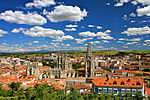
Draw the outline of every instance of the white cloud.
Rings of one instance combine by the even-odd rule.
[[[93,32],[88,31],[84,32],[79,33],[79,35],[85,37],[89,37],[90,36],[95,37],[97,35]]]
[[[137,42],[128,42],[128,43],[124,45],[131,45],[139,43]]]
[[[40,26],[36,26],[34,27],[33,27],[28,30],[23,31],[24,34],[27,35],[34,37],[51,37],[52,38],[62,36],[64,35],[64,32],[60,30],[56,30],[47,28],[39,27]]]
[[[87,11],[84,9],[82,12],[81,9],[79,7],[75,6],[76,7],[71,6],[59,5],[60,6],[56,6],[54,10],[54,11],[49,12],[45,12],[45,14],[46,14],[48,19],[52,22],[56,22],[67,21],[79,21],[83,20],[83,18],[87,16]]]
[[[114,5],[114,6],[118,7],[116,6],[123,6],[125,2],[126,3],[127,3],[131,0],[120,0],[119,2]]]
[[[11,10],[7,10],[9,11],[5,11],[5,12],[0,14],[0,19],[2,19],[8,22],[13,23],[21,24],[36,25],[42,25],[48,22],[47,21],[43,16],[42,16],[36,13],[29,13],[25,14],[21,11],[14,11],[14,12]]]
[[[107,36],[110,35],[105,32],[97,32],[97,34],[95,35],[100,36]]]
[[[137,1],[133,1],[131,2],[133,5],[137,5],[139,3]]]
[[[65,26],[70,28],[73,27],[78,27],[78,25],[73,25],[69,24],[71,25],[67,25]]]
[[[88,40],[86,39],[75,39],[76,43],[81,44],[82,44],[86,41]]]
[[[109,36],[100,36],[102,37],[98,37],[98,39],[109,39],[107,40],[115,39],[113,37]]]
[[[55,41],[60,42],[64,40],[73,40],[75,38],[70,35],[65,35],[67,36],[64,36],[56,38],[57,39],[53,41]]]
[[[33,41],[33,43],[39,43],[39,41]]]
[[[118,40],[122,41],[127,40],[129,39],[121,38],[119,39]]]
[[[28,3],[24,6],[29,7],[34,7],[38,8],[45,7],[52,5],[55,5],[55,1],[53,0],[33,0],[33,2],[29,3]]]
[[[127,31],[122,32],[123,34],[127,34],[128,36],[133,35],[139,35],[150,34],[150,29],[147,25],[146,27],[140,28],[128,28]]]
[[[99,41],[94,41],[89,43],[95,44],[99,44],[101,42]]]
[[[145,42],[150,42],[150,40],[145,40]]]
[[[135,13],[131,13],[130,16],[132,17],[136,17],[136,14]]]
[[[104,40],[101,42],[108,43],[110,43],[108,42],[110,41]]]
[[[3,34],[7,34],[8,32],[1,29],[0,30],[0,37],[3,37]]]
[[[150,16],[150,4],[149,6],[145,6],[147,7],[137,9],[138,16],[142,16],[147,15],[145,16]]]
[[[137,1],[137,2],[142,4],[145,5],[150,5],[150,0],[134,0]]]
[[[128,41],[141,41],[141,39],[139,38],[135,38],[131,39],[128,39]]]
[[[102,27],[101,26],[97,26],[97,29],[102,29]]]
[[[16,33],[20,33],[18,32],[24,31],[24,28],[15,28],[10,32]]]
[[[104,32],[109,33],[111,32],[111,30],[107,30]]]
[[[94,27],[94,25],[88,25],[88,27]]]
[[[78,29],[72,28],[68,29],[64,29],[67,31],[76,31]]]

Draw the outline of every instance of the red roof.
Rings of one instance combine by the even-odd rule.
[[[125,66],[121,66],[124,67],[139,67],[139,65],[123,65]]]
[[[97,86],[104,86],[119,87],[135,87],[142,88],[143,84],[144,81],[141,79],[126,79],[122,78],[118,79],[108,78],[104,78],[100,79],[96,79],[92,80],[93,84]]]
[[[75,70],[77,71],[85,71],[85,68],[79,68],[77,69]]]

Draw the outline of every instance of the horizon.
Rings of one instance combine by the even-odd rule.
[[[86,51],[87,45],[90,42],[92,45],[93,51],[108,50],[112,50],[116,51],[123,50],[135,50],[139,51],[146,50],[150,50],[150,26],[149,22],[150,14],[150,1],[148,0],[97,0],[93,1],[81,0],[25,0],[1,0],[0,7],[0,52],[16,53],[25,52],[30,52],[53,51]]]

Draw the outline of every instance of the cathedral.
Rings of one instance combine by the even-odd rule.
[[[72,68],[72,62],[68,56],[67,53],[62,53],[62,52],[58,54],[57,59],[57,66],[54,68],[52,68],[48,66],[39,66],[38,63],[34,63],[30,64],[30,62],[27,63],[27,67],[26,71],[27,75],[33,75],[38,76],[38,79],[44,80],[46,78],[62,78],[71,77],[73,78],[78,77],[78,71],[76,71],[76,70]],[[86,55],[85,62],[84,74],[86,74],[83,76],[87,77],[91,77],[94,76],[94,67],[95,69],[94,63],[94,59],[92,53],[92,48],[91,43],[88,43]]]

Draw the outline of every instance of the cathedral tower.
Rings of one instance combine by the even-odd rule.
[[[88,43],[86,56],[86,60],[85,65],[86,63],[85,70],[85,77],[89,77],[94,76],[94,65],[92,52],[92,48],[91,43]]]

